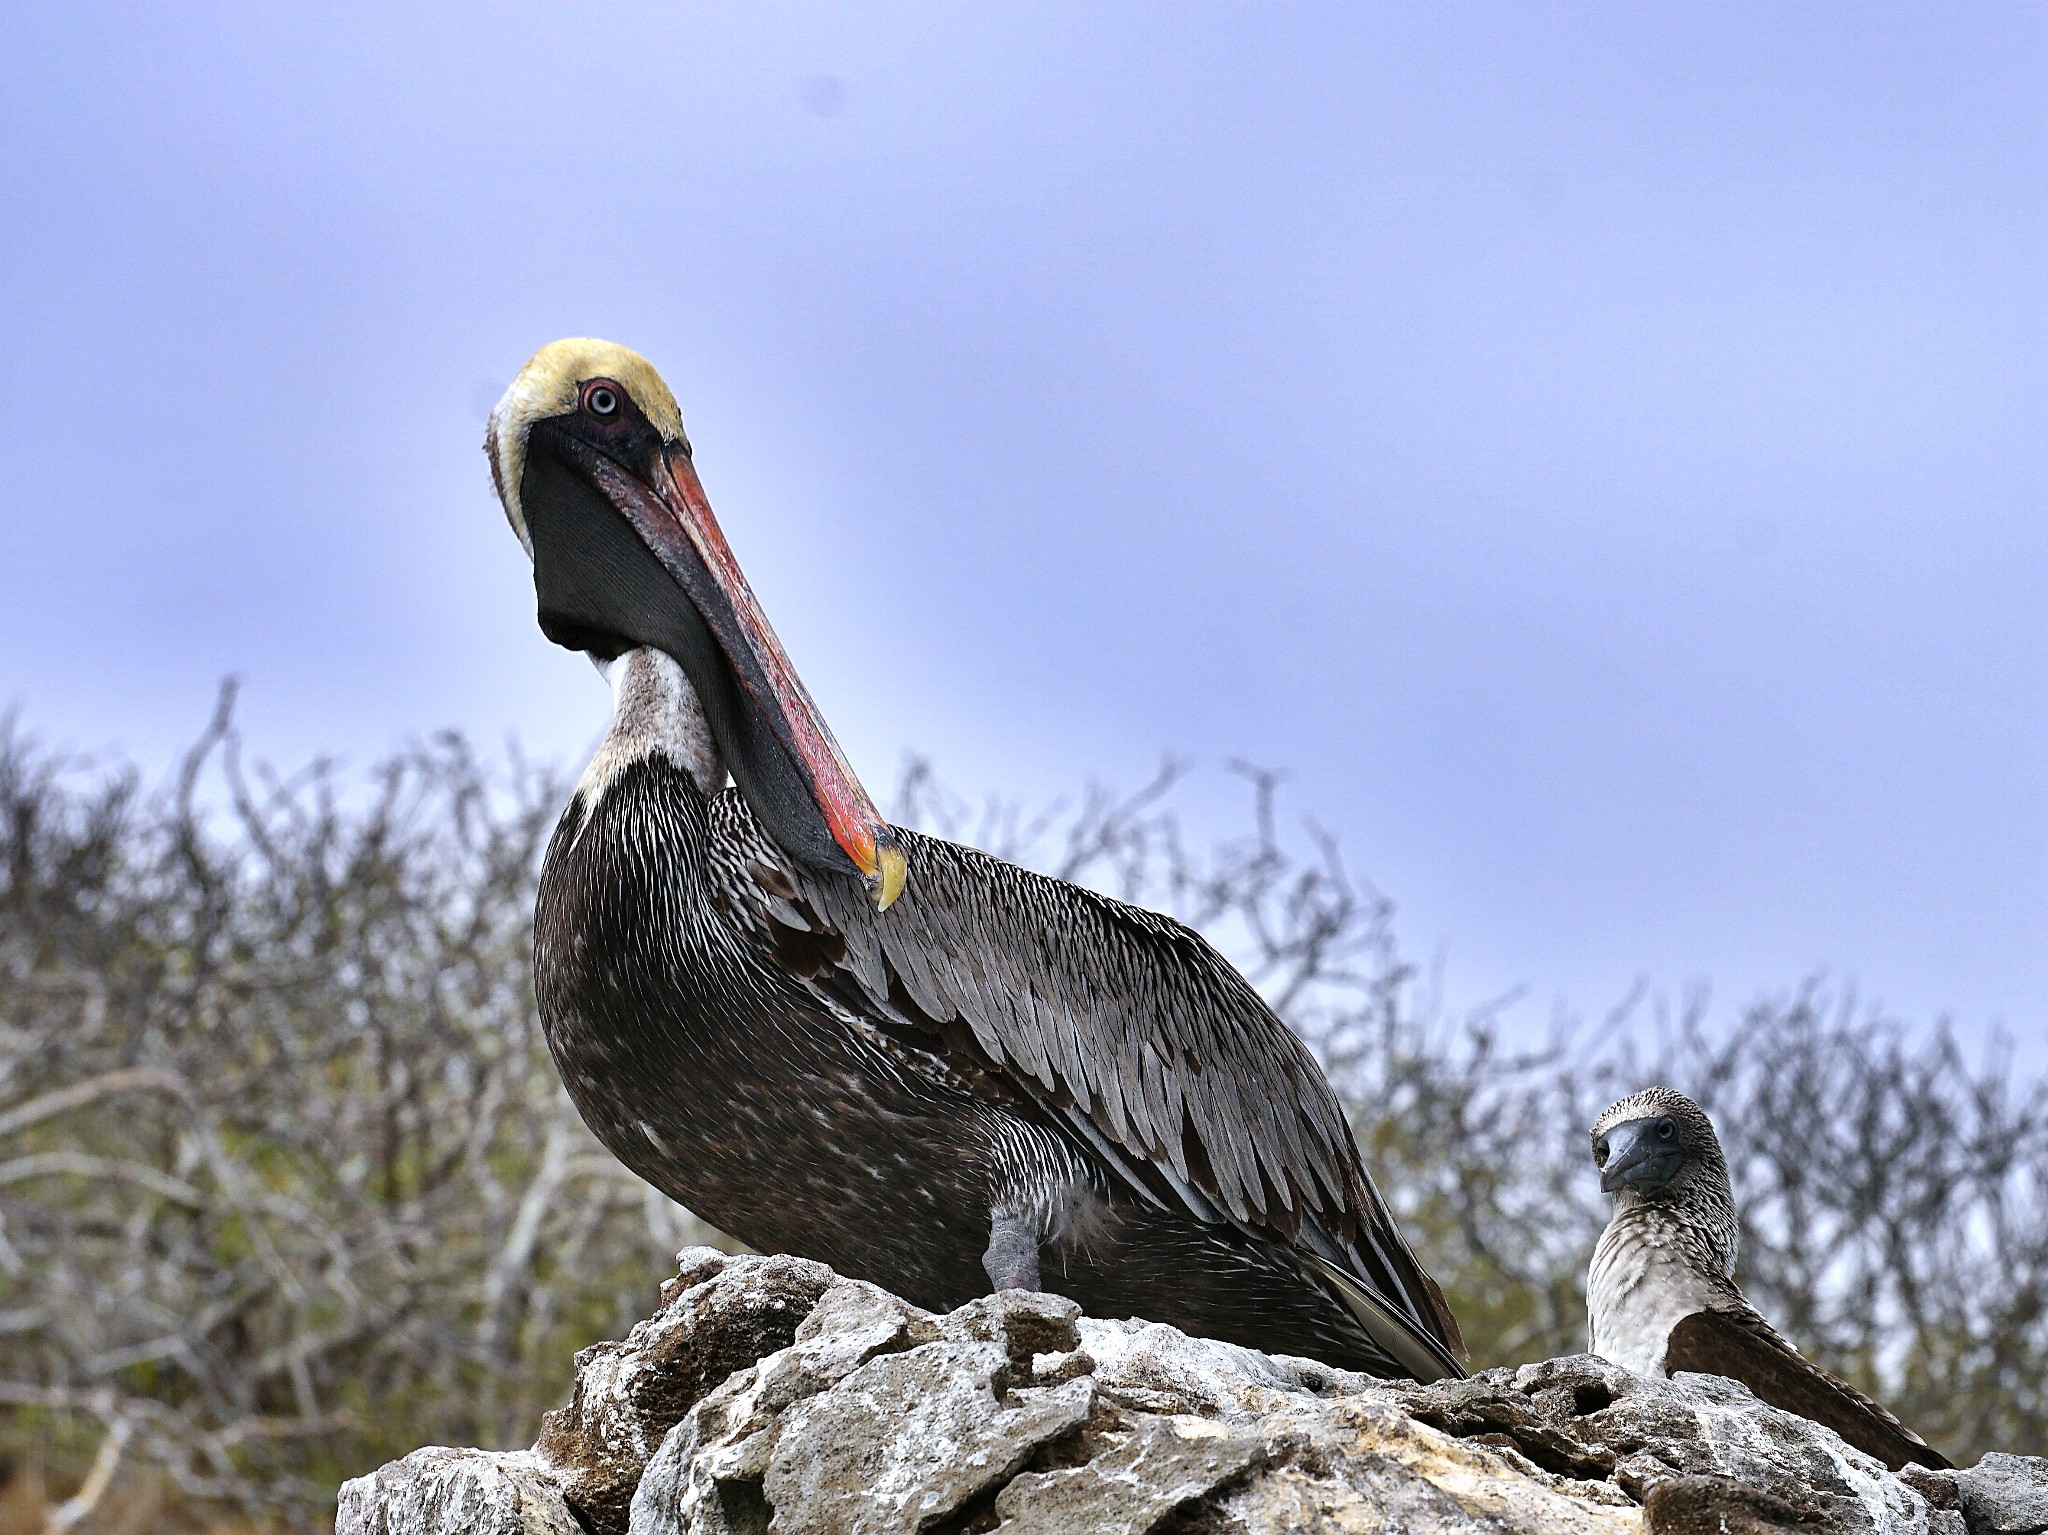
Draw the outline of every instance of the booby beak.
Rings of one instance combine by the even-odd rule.
[[[1650,1193],[1667,1185],[1683,1165],[1685,1154],[1670,1116],[1657,1116],[1626,1121],[1609,1129],[1595,1147],[1604,1146],[1607,1154],[1600,1164],[1602,1191],[1610,1194],[1627,1187]]]
[[[906,869],[902,848],[857,778],[782,646],[725,539],[687,449],[666,445],[655,459],[655,472],[647,482],[603,456],[592,457],[593,480],[669,573],[695,600],[749,704],[774,724],[799,761],[833,840],[867,881],[879,909],[888,909],[904,887]],[[711,591],[704,593],[701,573],[710,576]]]

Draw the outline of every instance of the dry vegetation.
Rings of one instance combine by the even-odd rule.
[[[573,1351],[642,1315],[675,1247],[706,1233],[611,1162],[567,1109],[534,1023],[526,967],[533,870],[564,785],[517,763],[488,768],[450,736],[350,779],[319,765],[288,779],[244,767],[224,708],[173,784],[149,793],[133,771],[69,762],[0,732],[0,1419],[10,1474],[0,1528],[320,1528],[339,1480],[422,1442],[520,1444],[565,1388]],[[1658,1078],[1695,1093],[1718,1117],[1744,1204],[1747,1287],[1817,1358],[1885,1395],[1951,1454],[2048,1449],[2048,1092],[1992,1061],[1973,1068],[1944,1033],[1912,1033],[1810,987],[1711,1030],[1698,1002],[1667,1016],[1640,997],[1533,1052],[1506,1049],[1491,1014],[1442,1018],[1393,943],[1389,905],[1349,878],[1326,840],[1283,834],[1272,777],[1248,772],[1249,831],[1214,848],[1189,849],[1173,812],[1174,772],[1126,799],[1095,792],[1039,815],[958,801],[913,765],[897,816],[1170,910],[1213,933],[1327,1057],[1381,1178],[1464,1320],[1477,1364],[1523,1360],[1583,1346],[1583,1265],[1604,1214],[1585,1160],[1584,1126],[1609,1098]]]

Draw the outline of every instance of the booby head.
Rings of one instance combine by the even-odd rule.
[[[859,783],[782,647],[725,540],[697,475],[675,396],[645,357],[613,343],[578,337],[544,346],[521,370],[491,415],[485,447],[506,517],[532,560],[540,626],[549,640],[606,662],[634,648],[651,647],[673,657],[695,688],[720,754],[758,820],[787,855],[815,868],[857,871],[885,908],[903,888],[904,858],[894,834]]]
[[[1727,1189],[1728,1179],[1725,1161],[1710,1118],[1691,1098],[1660,1085],[1637,1093],[1608,1106],[1591,1128],[1592,1157],[1601,1174],[1601,1190],[1611,1195],[1646,1200],[1678,1196],[1697,1183]]]

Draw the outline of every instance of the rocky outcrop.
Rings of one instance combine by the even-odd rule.
[[[582,1535],[582,1529],[550,1469],[532,1451],[498,1452],[433,1447],[421,1449],[341,1488],[336,1528],[362,1535],[425,1535],[461,1531],[468,1535]]]
[[[1891,1474],[1823,1428],[1759,1403],[1740,1385],[1711,1376],[1645,1381],[1584,1355],[1427,1387],[1384,1383],[1303,1360],[1267,1356],[1144,1322],[1091,1320],[1059,1296],[1006,1291],[938,1317],[812,1262],[689,1250],[659,1312],[622,1340],[582,1352],[572,1404],[548,1417],[533,1451],[421,1450],[343,1488],[336,1535],[918,1535],[1094,1535],[1258,1535],[1279,1531],[1554,1532],[1560,1535],[1754,1535],[2039,1535],[2048,1530],[2048,1460],[1994,1455],[1967,1472]]]

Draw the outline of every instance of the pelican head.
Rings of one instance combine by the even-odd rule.
[[[590,339],[567,339],[545,346],[524,366],[492,413],[486,442],[494,483],[510,524],[532,560],[541,630],[553,642],[607,661],[631,649],[650,646],[674,658],[692,683],[726,765],[757,818],[786,854],[814,868],[858,871],[883,907],[900,891],[905,873],[902,850],[857,779],[794,669],[724,539],[696,471],[676,399],[651,363],[626,347]]]

